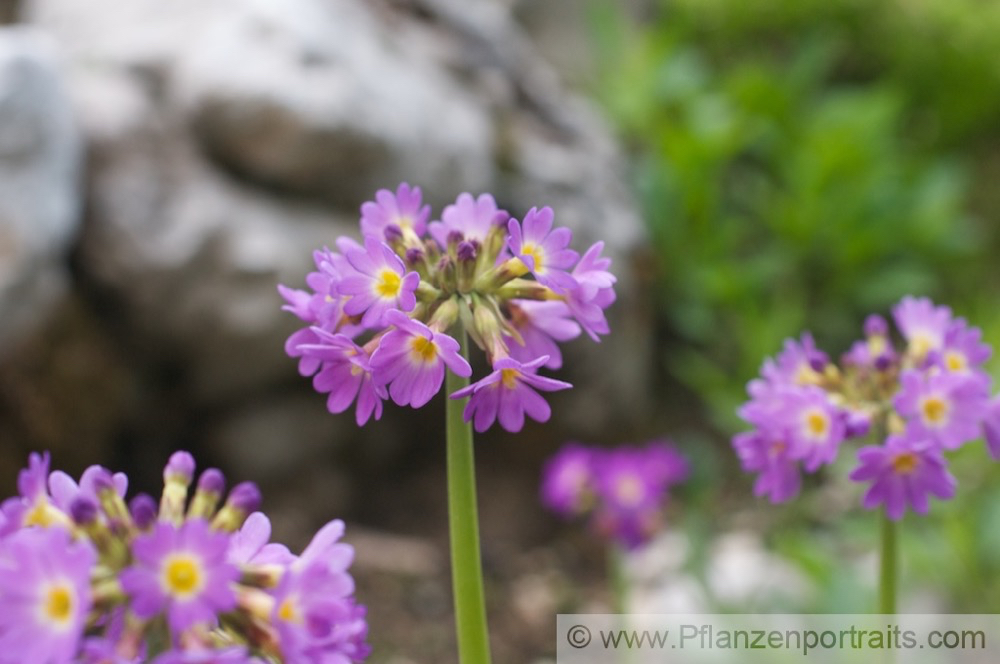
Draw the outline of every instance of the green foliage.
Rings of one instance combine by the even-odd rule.
[[[985,340],[1000,349],[1000,274],[993,267],[1000,226],[990,223],[1000,208],[1000,122],[1000,3],[967,0],[663,0],[652,19],[630,22],[614,2],[591,0],[602,73],[596,92],[633,155],[634,176],[653,242],[659,278],[655,307],[664,340],[663,367],[705,401],[707,413],[724,435],[743,427],[734,411],[745,398],[744,385],[786,337],[811,329],[820,346],[836,356],[857,336],[866,313],[884,313],[904,294],[929,295],[983,329]],[[904,518],[902,596],[928,592],[946,610],[994,612],[1000,600],[1000,466],[987,462],[982,445],[971,444],[953,456],[952,472],[960,480],[956,500],[934,503],[929,518]],[[821,612],[864,612],[873,609],[877,518],[858,506],[862,487],[845,480],[855,455],[848,448],[825,477],[809,477],[807,490],[793,503],[752,512],[772,549],[797,565],[818,591],[811,606],[796,608]],[[727,490],[748,496],[750,479],[727,472],[724,458],[712,465],[726,480],[698,478],[697,506],[720,515],[735,501]],[[688,534],[707,551],[712,517],[701,517]]]
[[[637,183],[655,246],[661,280],[658,307],[666,335],[678,341],[663,358],[669,372],[703,396],[716,423],[726,431],[738,425],[732,412],[743,397],[743,383],[754,374],[763,358],[778,351],[781,339],[809,327],[823,347],[839,353],[857,335],[865,313],[884,311],[905,293],[925,294],[954,302],[954,295],[982,283],[984,232],[968,219],[969,177],[965,159],[942,152],[944,144],[984,128],[979,119],[1000,110],[1000,94],[981,90],[988,77],[997,77],[1000,56],[989,66],[975,60],[973,46],[951,44],[920,50],[910,46],[901,23],[929,35],[938,30],[997,43],[963,12],[923,0],[904,16],[887,14],[890,3],[805,0],[680,0],[669,4],[657,21],[637,28],[606,8],[598,22],[604,72],[600,95],[635,155]],[[934,71],[936,88],[921,76]]]

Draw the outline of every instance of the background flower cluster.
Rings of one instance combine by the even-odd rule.
[[[630,549],[638,548],[662,527],[669,487],[685,480],[689,472],[688,462],[672,445],[663,441],[654,441],[642,446],[622,446],[614,448],[587,447],[576,443],[568,443],[548,461],[543,471],[541,498],[548,508],[567,518],[586,516],[595,532]]]
[[[956,480],[948,471],[945,453],[983,436],[992,457],[1000,459],[1000,399],[991,396],[991,378],[982,368],[992,349],[981,341],[981,330],[925,298],[905,297],[893,310],[893,319],[904,344],[897,348],[886,320],[874,314],[865,321],[865,339],[855,342],[837,366],[816,346],[810,334],[786,342],[782,354],[765,362],[759,377],[748,384],[749,401],[740,410],[740,415],[755,428],[734,437],[733,444],[745,470],[758,474],[753,491],[775,502],[787,501],[799,493],[802,472],[813,473],[834,462],[844,440],[871,434],[877,444],[857,450],[858,466],[850,473],[851,480],[870,484],[861,501],[869,509],[884,505],[889,518],[899,519],[908,507],[923,515],[929,510],[929,495],[948,500],[955,494]]]
[[[365,608],[353,600],[354,584],[348,570],[353,558],[353,548],[339,541],[345,525],[337,519],[323,527],[299,556],[270,540],[271,523],[258,509],[261,495],[254,483],[236,484],[225,499],[225,478],[213,468],[202,471],[189,498],[196,462],[187,452],[176,452],[164,469],[164,489],[159,501],[140,493],[125,504],[128,477],[94,465],[77,481],[61,471],[49,471],[49,455],[31,454],[28,467],[18,477],[19,495],[5,500],[0,509],[0,662],[108,664],[181,664],[219,662],[242,664],[276,662],[349,664],[367,657]]]

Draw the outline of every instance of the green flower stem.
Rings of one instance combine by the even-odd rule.
[[[881,517],[881,552],[879,598],[879,613],[890,615],[896,613],[897,554],[896,525],[882,510]]]
[[[625,553],[617,542],[611,542],[607,549],[609,579],[612,595],[612,613],[623,614],[627,612],[628,602],[628,585],[625,570]]]
[[[453,588],[459,658],[461,664],[489,664],[490,656],[481,565],[472,425],[464,421],[463,412],[467,399],[456,400],[448,398],[446,409],[447,466],[449,522]],[[448,395],[468,385],[470,381],[447,371],[446,391]],[[457,325],[454,335],[460,343],[462,356],[468,358],[468,341],[464,329]]]

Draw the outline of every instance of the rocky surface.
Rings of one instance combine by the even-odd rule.
[[[78,230],[80,215],[79,179],[81,160],[80,139],[53,40],[43,32],[21,27],[2,27],[0,31],[0,321],[0,356],[9,355],[11,348],[45,322],[67,292],[66,254]]]

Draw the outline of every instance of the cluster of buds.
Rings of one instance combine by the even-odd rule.
[[[755,494],[768,496],[773,503],[789,500],[800,492],[801,472],[814,473],[837,458],[840,445],[847,439],[872,435],[876,444],[857,450],[858,466],[849,474],[852,480],[870,484],[861,501],[868,510],[884,505],[889,518],[898,521],[909,507],[921,515],[929,511],[929,495],[946,500],[955,494],[956,481],[948,471],[944,454],[980,437],[985,438],[990,455],[1000,459],[1000,397],[990,398],[991,378],[982,368],[992,349],[981,341],[981,331],[926,298],[905,297],[892,311],[903,345],[896,348],[886,319],[874,314],[864,322],[865,338],[856,342],[836,366],[805,333],[799,341],[788,340],[778,358],[765,361],[760,377],[748,383],[749,402],[740,409],[740,416],[756,428],[736,435],[732,441],[746,471],[759,473],[754,488]]]
[[[662,526],[669,487],[686,479],[689,471],[687,462],[671,445],[663,441],[655,441],[641,447],[623,446],[611,449],[584,446],[574,443],[566,444],[544,467],[541,492],[542,502],[556,513],[567,518],[589,516],[591,526],[599,535],[616,541],[629,550],[635,549],[649,540]]]
[[[105,664],[187,664],[348,663],[361,661],[368,655],[365,609],[353,600],[353,579],[347,571],[353,557],[352,547],[338,541],[345,527],[340,520],[327,523],[298,557],[281,544],[270,542],[271,522],[258,509],[261,495],[253,483],[240,483],[225,495],[225,478],[216,468],[201,472],[189,501],[196,463],[189,453],[177,451],[164,469],[164,488],[159,501],[140,493],[126,503],[127,476],[95,465],[87,469],[78,482],[62,471],[49,472],[49,455],[32,454],[18,478],[19,495],[6,500],[0,508],[0,656],[3,662]]]
[[[610,330],[603,311],[615,300],[609,259],[602,257],[603,243],[595,243],[582,257],[568,246],[573,236],[568,228],[555,227],[552,208],[531,208],[520,222],[498,207],[492,195],[461,194],[454,204],[444,207],[440,220],[430,221],[431,208],[422,203],[421,190],[403,183],[395,193],[383,189],[361,207],[362,244],[348,237],[337,238],[335,251],[327,248],[314,252],[316,271],[306,275],[307,291],[278,286],[288,310],[308,324],[287,339],[286,353],[299,359],[300,374],[312,377],[315,390],[326,394],[329,412],[344,412],[355,402],[358,425],[381,416],[384,399],[419,408],[441,390],[446,369],[466,378],[473,373],[454,331],[463,329],[486,354],[493,372],[450,397],[470,397],[464,415],[481,433],[498,420],[503,428],[514,433],[522,428],[526,415],[540,422],[549,419],[551,409],[538,392],[566,389],[570,384],[539,375],[539,368],[560,369],[563,359],[558,345],[585,332],[595,340]]]

